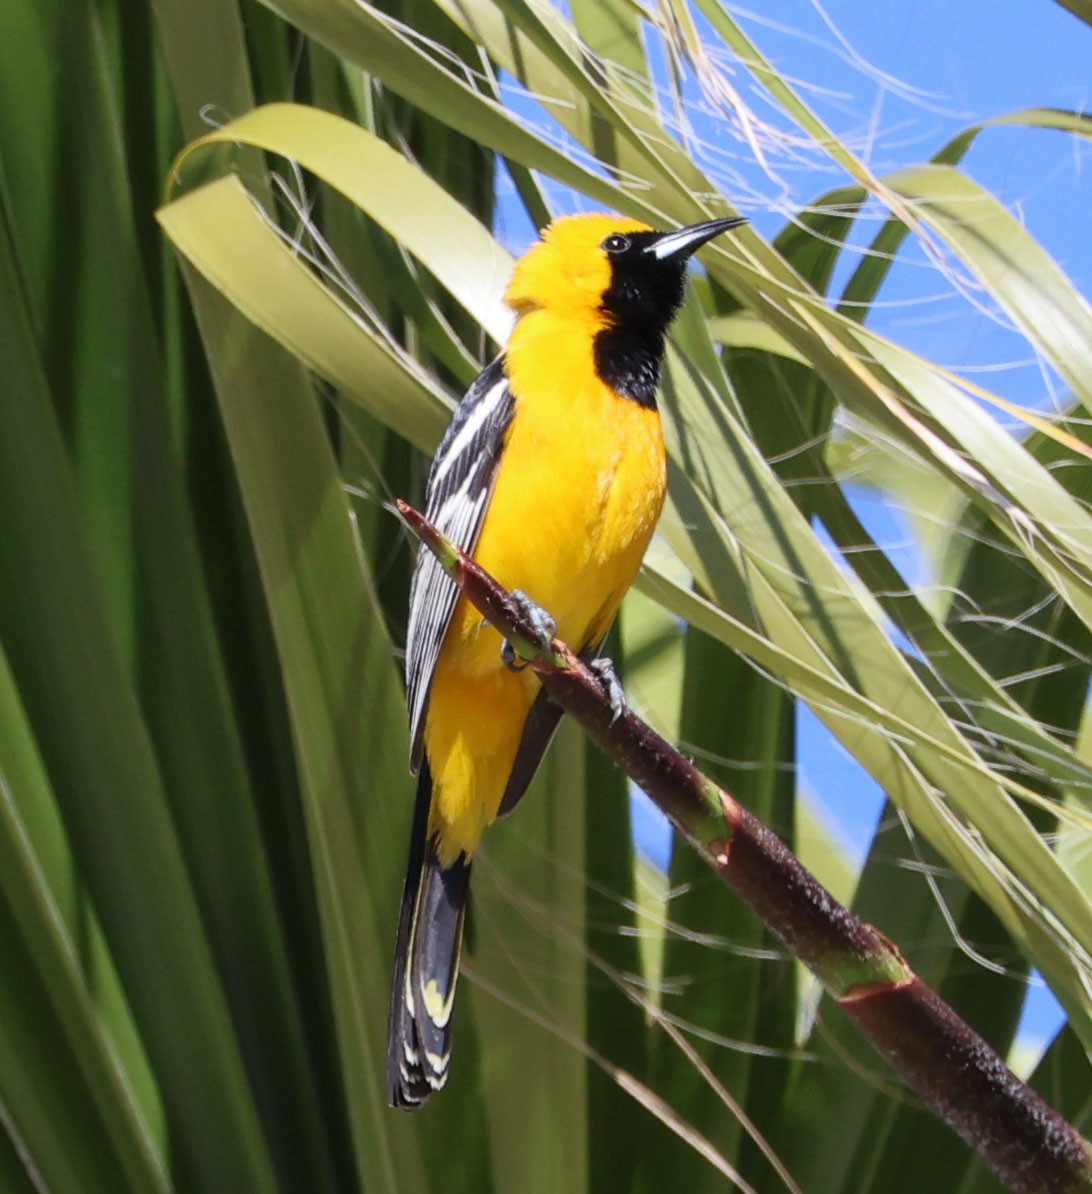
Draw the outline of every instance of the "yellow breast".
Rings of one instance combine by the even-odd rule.
[[[556,619],[558,636],[579,652],[598,643],[608,630],[623,597],[635,577],[662,508],[666,484],[666,463],[659,413],[615,394],[595,376],[591,337],[586,328],[565,325],[565,317],[543,310],[524,315],[513,334],[507,357],[515,409],[496,482],[474,556],[505,588],[521,590]],[[437,663],[426,728],[426,747],[431,759],[445,759],[446,776],[434,771],[433,816],[446,848],[472,851],[484,826],[495,819],[528,712],[540,686],[530,671],[512,673],[500,661],[501,637],[472,606],[460,598]]]
[[[605,633],[637,571],[665,499],[666,464],[659,413],[618,396],[595,377],[591,335],[564,326],[564,318],[543,310],[522,318],[513,336],[509,352],[509,374],[516,406],[500,472],[474,556],[507,587],[521,589],[557,619],[558,635],[578,651],[598,641]]]

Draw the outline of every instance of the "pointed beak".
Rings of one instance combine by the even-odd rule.
[[[685,260],[704,244],[722,233],[747,223],[746,218],[735,216],[703,222],[659,235],[645,250],[659,260]]]

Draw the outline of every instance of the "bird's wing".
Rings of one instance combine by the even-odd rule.
[[[537,771],[544,755],[551,743],[564,711],[551,702],[546,690],[542,689],[538,693],[527,718],[512,769],[499,809],[498,816],[506,816],[516,807]],[[600,640],[581,651],[578,658],[588,664],[598,657],[606,639],[604,635]]]
[[[545,689],[540,689],[528,715],[513,765],[498,812],[498,816],[505,816],[513,810],[524,794],[556,732],[563,713],[562,709],[551,702]]]
[[[482,526],[514,408],[514,401],[500,356],[479,375],[458,406],[434,458],[426,490],[426,517],[444,536],[468,553],[473,552]],[[446,574],[430,550],[419,547],[411,590],[406,652],[406,675],[411,737],[411,765],[416,772],[421,760],[425,714],[431,682],[439,653],[459,593],[456,585]]]

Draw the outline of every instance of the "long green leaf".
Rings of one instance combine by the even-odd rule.
[[[179,1174],[230,1181],[258,1191],[272,1187],[268,1160],[172,821],[148,735],[117,644],[117,631],[103,610],[100,584],[82,537],[80,509],[35,345],[18,300],[19,287],[7,239],[0,243],[0,354],[7,364],[11,398],[0,410],[0,477],[5,515],[0,526],[0,555],[19,586],[6,586],[0,601],[0,633],[38,743],[50,762],[51,774],[77,861],[100,916],[155,1072],[171,1075],[161,1088],[176,1150],[173,1160]]]

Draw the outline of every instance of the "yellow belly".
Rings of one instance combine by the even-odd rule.
[[[592,377],[589,340],[586,357],[574,350],[570,339],[566,353],[535,370],[533,353],[517,354],[527,377],[516,367],[510,375],[517,403],[501,468],[474,554],[479,563],[509,589],[521,589],[556,619],[558,636],[579,652],[604,637],[637,571],[663,504],[666,476],[662,431],[658,413],[617,396]],[[434,780],[430,828],[439,840],[441,861],[448,865],[461,853],[472,854],[485,826],[496,818],[529,710],[540,687],[530,670],[513,674],[500,660],[501,638],[464,599],[460,598],[437,662],[426,719],[425,746]],[[534,401],[518,396],[532,392]]]

